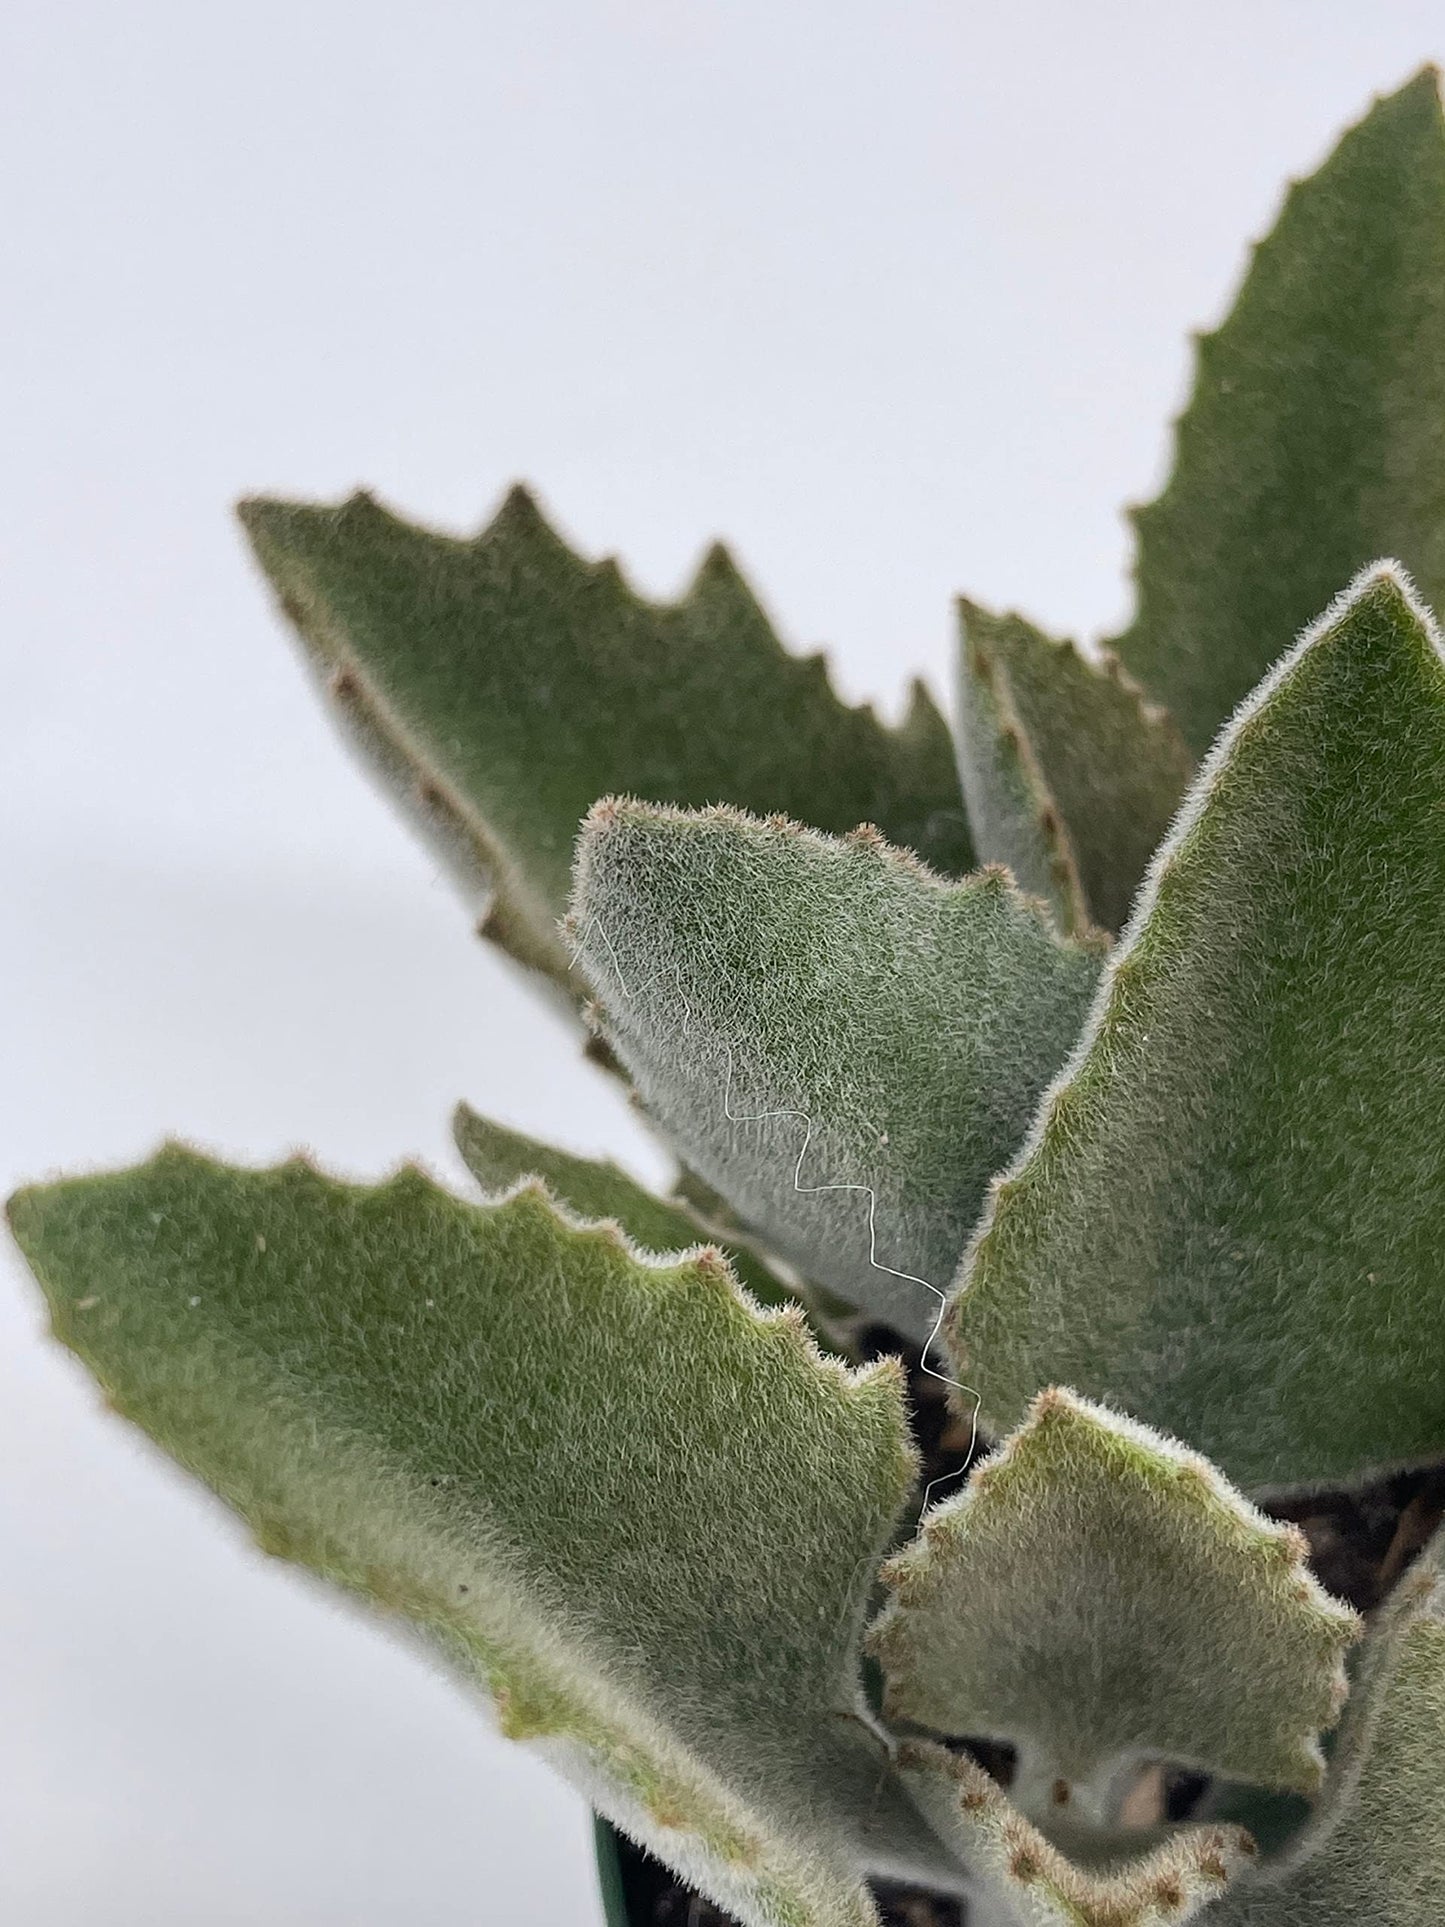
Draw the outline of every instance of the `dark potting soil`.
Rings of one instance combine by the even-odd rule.
[[[1445,1464],[1392,1475],[1346,1493],[1317,1494],[1261,1503],[1268,1515],[1298,1525],[1309,1541],[1311,1569],[1329,1591],[1365,1613],[1379,1605],[1445,1519]],[[907,1372],[912,1427],[922,1463],[921,1489],[933,1504],[962,1487],[973,1467],[986,1457],[990,1444],[950,1407],[946,1382],[923,1370],[919,1354],[884,1327],[867,1327],[856,1335],[856,1346],[862,1359],[901,1354]],[[739,1927],[732,1917],[683,1885],[649,1855],[619,1839],[619,1859],[633,1927]],[[877,1883],[873,1892],[885,1927],[967,1927],[967,1903],[892,1883]],[[1132,1816],[1141,1825],[1188,1818],[1210,1784],[1204,1775],[1160,1770],[1155,1777],[1156,1810]],[[1006,1786],[1012,1774],[1012,1750],[969,1740],[966,1750]]]
[[[1297,1524],[1310,1542],[1310,1566],[1326,1589],[1365,1613],[1377,1608],[1430,1539],[1445,1516],[1445,1466],[1435,1466],[1398,1473],[1346,1493],[1321,1494],[1262,1502],[1262,1509],[1275,1518]]]

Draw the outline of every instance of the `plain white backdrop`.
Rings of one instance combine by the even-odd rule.
[[[567,1036],[479,944],[432,868],[331,739],[236,536],[227,505],[248,489],[331,496],[364,482],[417,516],[469,528],[522,476],[588,552],[618,551],[646,590],[676,589],[709,536],[727,536],[794,645],[831,642],[843,688],[895,708],[910,668],[946,689],[952,592],[1018,605],[1062,631],[1101,633],[1127,609],[1124,500],[1154,491],[1188,370],[1187,330],[1215,320],[1288,175],[1308,169],[1371,96],[1445,50],[1439,0],[1175,0],[1175,4],[630,0],[184,4],[11,0],[0,26],[4,223],[0,822],[3,1055],[0,1179],[134,1160],[172,1132],[255,1162],[302,1143],[346,1174],[375,1174],[410,1153],[457,1180],[444,1122],[455,1098],[586,1151],[610,1144],[646,1175],[658,1158]],[[0,1919],[41,1927],[580,1927],[598,1920],[583,1808],[409,1648],[254,1553],[231,1523],[102,1410],[83,1376],[43,1338],[34,1291],[7,1249],[0,1272]]]

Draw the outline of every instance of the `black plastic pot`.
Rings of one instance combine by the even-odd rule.
[[[607,1927],[641,1927],[640,1919],[629,1910],[627,1890],[623,1867],[623,1856],[627,1848],[608,1823],[599,1816],[594,1816],[594,1839],[604,1920]]]
[[[662,1866],[623,1838],[600,1816],[594,1819],[595,1848],[605,1927],[649,1927],[656,1917],[655,1903],[659,1896],[673,1885],[672,1878]]]

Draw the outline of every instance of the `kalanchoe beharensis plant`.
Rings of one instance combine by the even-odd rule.
[[[1432,72],[1379,103],[1286,203],[1222,329],[1204,339],[1171,481],[1138,519],[1137,616],[1109,650],[1086,654],[1015,617],[962,604],[957,745],[921,686],[898,729],[837,701],[820,660],[789,657],[721,548],[676,605],[642,601],[612,565],[579,561],[519,490],[474,541],[425,534],[360,495],[337,509],[250,501],[244,524],[341,722],[482,905],[481,930],[576,1013],[685,1167],[671,1198],[461,1111],[457,1139],[486,1200],[461,1202],[412,1168],[373,1189],[334,1182],[304,1163],[234,1170],[174,1146],[136,1170],[26,1190],[10,1215],[64,1338],[115,1403],[246,1518],[261,1545],[420,1625],[492,1699],[503,1731],[550,1756],[614,1824],[749,1927],[866,1927],[880,1882],[963,1896],[979,1927],[1160,1927],[1206,1914],[1217,1927],[1433,1927],[1445,1914],[1445,1567],[1423,1487],[1387,1554],[1368,1626],[1315,1577],[1288,1495],[1336,1495],[1445,1457],[1445,662],[1431,612],[1445,595],[1445,133]],[[932,1387],[971,1475],[928,1504],[906,1395]]]

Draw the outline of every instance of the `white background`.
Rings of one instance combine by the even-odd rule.
[[[1122,501],[1153,492],[1187,373],[1186,330],[1215,319],[1287,176],[1313,166],[1339,127],[1445,45],[1440,0],[1174,0],[1174,4],[628,0],[163,4],[10,0],[0,27],[4,432],[0,654],[1,1178],[135,1159],[170,1131],[255,1161],[302,1142],[345,1173],[377,1173],[408,1152],[455,1176],[444,1120],[455,1097],[585,1150],[610,1142],[647,1171],[649,1147],[569,1041],[479,944],[428,863],[331,740],[235,535],[228,501],[258,487],[328,497],[363,481],[418,516],[467,528],[521,475],[589,552],[618,549],[648,591],[675,590],[710,535],[730,537],[792,643],[832,642],[843,687],[894,707],[911,666],[946,687],[950,594],[961,588],[1078,634],[1117,624],[1127,607]],[[583,1809],[410,1651],[254,1554],[217,1510],[102,1411],[86,1381],[41,1335],[34,1291],[6,1251],[0,1281],[0,1919],[34,1927],[586,1927],[598,1918]]]

